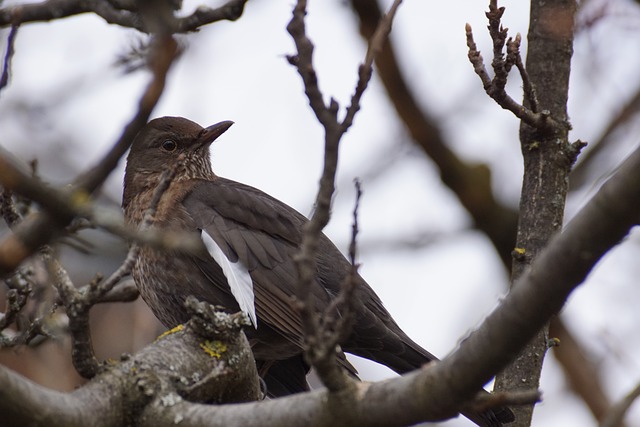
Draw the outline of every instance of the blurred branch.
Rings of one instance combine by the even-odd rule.
[[[69,192],[67,189],[59,190],[48,186],[37,178],[32,177],[24,171],[17,165],[17,161],[11,159],[10,155],[0,147],[0,182],[13,189],[17,193],[36,202],[44,211],[53,216],[71,216],[75,219],[66,230],[69,234],[81,229],[95,227],[103,229],[126,240],[164,250],[196,253],[202,249],[201,240],[187,233],[167,231],[160,232],[153,230],[137,230],[124,223],[121,211],[114,211],[96,207],[80,193]],[[19,214],[9,204],[6,209],[12,218]],[[1,201],[4,210],[8,199],[6,187]]]
[[[7,225],[11,228],[19,223],[22,219],[22,217],[16,208],[13,199],[13,195],[12,191],[6,188],[2,188],[2,192],[0,194],[0,209],[1,215]]]
[[[624,418],[632,404],[640,397],[640,384],[639,384],[619,402],[612,406],[601,420],[599,427],[619,427],[623,425]]]
[[[577,189],[588,183],[588,172],[603,151],[611,147],[612,138],[613,134],[631,122],[640,112],[640,86],[631,98],[622,108],[618,113],[607,125],[597,141],[589,143],[589,148],[584,154],[580,156],[579,161],[573,169],[570,178],[570,186],[572,190]]]
[[[25,259],[40,247],[62,234],[63,230],[72,220],[77,212],[73,208],[85,203],[93,192],[98,188],[131,144],[136,134],[146,123],[164,88],[166,76],[176,54],[176,43],[170,36],[158,40],[154,53],[156,60],[152,64],[153,77],[141,99],[135,116],[126,127],[118,141],[107,155],[95,166],[91,168],[77,179],[68,196],[72,203],[64,204],[52,203],[45,207],[46,214],[40,213],[32,214],[14,228],[13,233],[0,243],[0,277],[12,271]],[[7,156],[3,154],[0,158],[0,184],[5,188],[18,192],[27,191],[37,194],[41,201],[50,200],[47,193],[49,192],[45,186],[34,186],[32,182],[25,180],[19,170],[12,165]]]
[[[10,277],[4,281],[9,290],[6,294],[5,312],[0,314],[0,348],[13,346],[19,343],[27,342],[30,334],[19,334],[9,338],[5,335],[4,330],[16,321],[19,314],[27,304],[28,298],[32,293],[33,289],[31,278],[31,271],[27,269],[19,269]]]
[[[313,308],[311,288],[314,282],[316,273],[316,255],[322,230],[329,221],[332,195],[334,191],[340,139],[351,125],[360,106],[360,100],[371,78],[373,61],[389,34],[393,18],[402,0],[395,0],[388,13],[382,18],[371,36],[364,62],[360,66],[358,72],[358,81],[343,120],[338,120],[339,105],[332,97],[329,104],[325,106],[323,96],[320,90],[312,58],[314,46],[307,36],[305,26],[306,0],[298,0],[287,28],[296,46],[297,54],[286,57],[290,64],[295,66],[304,83],[305,91],[311,107],[318,120],[325,129],[325,143],[324,166],[316,199],[314,213],[306,226],[299,253],[295,260],[299,281],[297,292],[297,307],[301,314],[306,346],[305,356],[316,369],[321,379],[328,389],[335,392],[349,388],[352,383],[335,362],[336,346],[344,334],[334,330],[336,325],[321,323],[319,319],[337,319],[334,313],[327,311],[319,316]],[[353,289],[353,283],[342,287],[338,300],[347,300]],[[349,304],[344,304],[342,316],[350,318]],[[327,309],[332,311],[337,308],[331,305]]]
[[[101,17],[108,23],[136,29],[142,32],[148,33],[152,32],[141,15],[141,8],[138,4],[142,2],[75,0],[49,0],[38,3],[10,6],[0,9],[0,28],[12,25],[34,22],[50,21],[85,13],[93,13]],[[172,26],[170,33],[180,33],[196,31],[202,26],[223,20],[237,20],[242,14],[247,0],[230,0],[225,4],[215,9],[204,6],[200,6],[189,16],[173,19]],[[168,6],[173,10],[178,9],[181,2],[169,1],[155,1],[155,6],[162,5]]]
[[[493,194],[490,171],[485,165],[464,163],[449,147],[449,143],[441,132],[438,122],[427,111],[422,109],[402,74],[391,40],[386,39],[379,54],[374,58],[378,74],[399,117],[407,128],[415,144],[421,148],[425,154],[433,160],[439,169],[442,182],[453,191],[461,203],[473,218],[476,227],[487,234],[508,270],[511,263],[511,252],[514,247],[517,216],[515,211],[496,200]],[[352,0],[351,5],[360,20],[360,33],[364,39],[369,40],[383,15],[377,1],[363,0]]]
[[[73,364],[79,374],[85,378],[92,378],[100,372],[101,367],[96,358],[92,347],[89,323],[89,315],[90,309],[104,298],[125,275],[129,274],[137,259],[140,248],[138,244],[133,244],[121,266],[108,278],[104,280],[98,275],[88,284],[80,288],[76,289],[64,268],[52,254],[50,250],[44,252],[45,258],[55,279],[54,284],[65,307],[69,320],[69,327],[72,337],[72,358]],[[176,163],[175,167],[164,172],[157,187],[154,191],[152,199],[145,215],[141,227],[146,230],[152,223],[157,208],[162,198],[174,177],[180,163]]]
[[[14,49],[15,40],[19,26],[17,25],[12,25],[7,40],[7,49],[4,57],[2,69],[2,73],[0,76],[0,92],[8,84],[11,70],[11,61],[15,52]]]
[[[179,52],[177,44],[173,38],[168,36],[158,36],[150,52],[149,64],[153,74],[153,78],[139,102],[137,113],[132,120],[128,123],[118,141],[99,163],[91,167],[75,180],[75,185],[90,194],[98,188],[117,165],[120,159],[128,149],[136,135],[147,122],[152,111],[164,90],[166,78],[169,69]]]
[[[596,420],[602,420],[609,408],[611,403],[604,391],[602,384],[600,368],[595,365],[593,361],[586,357],[586,350],[577,342],[575,338],[566,328],[563,322],[559,321],[553,321],[550,325],[549,335],[558,340],[559,345],[553,347],[552,353],[562,367],[571,387],[583,400],[593,415]],[[623,427],[622,423],[619,427]]]

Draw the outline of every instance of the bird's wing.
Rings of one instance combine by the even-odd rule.
[[[302,328],[300,318],[291,305],[296,286],[297,276],[293,259],[301,240],[301,228],[307,220],[292,208],[255,188],[221,178],[214,181],[203,181],[197,184],[182,203],[205,237],[204,241],[215,246],[212,256],[215,260],[217,250],[227,259],[220,264],[233,294],[242,310],[252,316],[251,299],[255,302],[255,316],[293,343],[299,345],[302,340]],[[221,288],[220,268],[213,266],[210,257],[194,258],[194,262],[210,279],[213,284]],[[313,286],[314,301],[320,308],[326,306],[331,297],[323,286]],[[253,289],[242,272],[249,273],[253,283]],[[235,279],[229,270],[237,272]]]

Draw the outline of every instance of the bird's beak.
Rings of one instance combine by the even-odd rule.
[[[235,123],[232,121],[223,121],[206,128],[202,131],[198,138],[201,146],[209,145],[210,144],[231,127]]]

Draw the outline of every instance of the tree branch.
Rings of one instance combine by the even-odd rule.
[[[32,383],[0,365],[0,411],[3,415],[3,425],[10,426],[32,425],[73,427],[86,425],[87,420],[100,427],[130,425],[137,424],[141,408],[153,402],[161,407],[186,399],[193,401],[238,402],[258,399],[259,391],[255,364],[248,342],[240,328],[245,324],[243,315],[231,315],[211,310],[209,306],[190,301],[189,306],[193,316],[187,327],[166,335],[134,356],[125,358],[86,385],[69,394],[54,392]],[[171,421],[165,420],[165,425],[177,422],[175,417]]]
[[[568,295],[582,282],[598,260],[624,237],[640,216],[640,150],[638,148],[567,226],[564,232],[553,239],[498,308],[452,354],[441,361],[394,379],[374,384],[362,383],[354,384],[357,392],[319,390],[286,398],[247,404],[223,405],[202,405],[185,402],[184,399],[208,395],[192,387],[194,378],[206,378],[210,372],[225,372],[225,367],[245,367],[254,370],[233,378],[222,375],[221,380],[230,380],[227,387],[208,389],[204,383],[205,390],[237,391],[238,385],[252,381],[249,393],[219,396],[218,402],[246,400],[258,395],[255,366],[246,340],[238,349],[247,357],[238,361],[235,351],[228,347],[220,360],[210,355],[217,347],[205,346],[209,351],[199,351],[203,339],[186,331],[170,334],[70,395],[50,392],[0,368],[0,411],[10,425],[56,425],[49,422],[52,412],[73,427],[75,418],[86,422],[87,406],[94,414],[102,414],[105,406],[110,410],[95,423],[100,426],[121,425],[125,423],[160,426],[169,425],[177,420],[184,426],[202,425],[204,419],[211,426],[294,426],[298,425],[329,426],[343,425],[396,426],[449,417],[524,346],[543,324],[561,309]],[[522,395],[517,393],[495,396],[498,402],[530,402],[538,398],[536,393]],[[207,315],[209,306],[190,303],[205,319],[196,329],[210,325],[221,313]],[[178,391],[173,387],[183,381],[191,383]],[[93,405],[82,405],[93,395]],[[480,398],[474,404],[486,404],[486,399]],[[128,412],[131,407],[140,408],[140,412]]]
[[[494,72],[494,79],[490,78],[484,64],[484,60],[477,47],[474,40],[471,26],[467,23],[465,27],[468,49],[469,47],[468,57],[480,79],[487,94],[503,108],[511,112],[521,120],[534,128],[549,132],[561,132],[568,124],[553,118],[548,110],[538,111],[538,100],[527,71],[523,65],[519,49],[521,38],[520,34],[516,35],[515,39],[506,41],[507,30],[501,26],[501,18],[504,12],[504,7],[497,7],[496,2],[490,2],[489,10],[486,14],[489,21],[489,31],[494,45],[492,65]],[[518,103],[506,93],[505,89],[509,71],[514,64],[522,77],[526,103],[529,107]],[[506,61],[503,55],[505,41],[508,47]]]
[[[55,210],[56,215],[38,213],[29,215],[0,245],[0,277],[12,271],[25,259],[40,247],[62,234],[64,228],[72,221],[74,213],[71,206],[85,202],[89,197],[101,184],[115,166],[131,144],[136,134],[146,123],[164,88],[166,76],[176,54],[177,45],[171,37],[165,37],[157,40],[157,45],[153,52],[156,59],[152,66],[153,76],[139,103],[139,108],[135,116],[126,127],[120,138],[108,154],[95,166],[90,169],[77,179],[70,196],[74,202],[70,206],[62,205],[55,205],[49,206],[49,210]],[[16,180],[15,170],[10,171],[11,164],[6,158],[0,156],[0,183],[6,188],[13,189],[17,185],[22,185],[24,181]],[[42,192],[46,190],[42,186],[41,189],[33,188],[29,189]]]
[[[449,148],[451,144],[441,132],[438,122],[415,98],[413,90],[403,76],[395,54],[394,46],[391,40],[386,40],[382,50],[375,60],[378,74],[400,119],[408,129],[413,141],[436,165],[440,171],[443,184],[450,188],[473,219],[476,228],[486,234],[494,246],[506,269],[511,271],[512,253],[515,244],[517,213],[513,209],[499,202],[493,195],[490,170],[484,164],[476,165],[465,163]],[[364,39],[370,39],[381,16],[381,12],[377,1],[361,0],[352,0],[351,4],[360,21],[360,33]],[[593,388],[585,389],[574,389],[590,406],[592,412],[598,412],[598,406],[591,406],[591,400],[585,395],[594,392],[603,395],[603,387],[592,373],[599,369],[591,362],[582,372],[587,375],[582,375],[571,366],[563,365],[565,372],[571,384],[589,381]],[[558,351],[577,354],[584,352],[575,339],[562,339],[562,347]],[[551,322],[557,326],[554,330],[568,330],[560,317],[554,317]],[[525,90],[531,85],[527,74],[521,73]],[[526,97],[538,103],[536,93]],[[360,250],[369,250],[366,242]],[[510,60],[515,66],[520,67],[515,60]],[[531,107],[538,112],[540,107]],[[426,239],[433,238],[427,234]]]
[[[316,273],[316,265],[315,256],[318,249],[321,232],[330,219],[331,198],[334,191],[340,139],[351,125],[356,114],[360,107],[360,100],[371,78],[374,58],[389,34],[393,18],[401,0],[394,1],[388,13],[381,21],[370,42],[364,62],[359,68],[359,78],[350,104],[342,121],[337,120],[339,104],[332,98],[328,106],[324,105],[324,99],[319,87],[312,56],[314,47],[307,35],[304,20],[306,13],[306,0],[299,0],[294,9],[292,18],[287,28],[296,45],[297,55],[287,57],[289,63],[295,66],[303,81],[306,94],[312,109],[325,131],[325,145],[324,166],[316,199],[314,213],[306,226],[299,253],[295,260],[299,281],[296,297],[298,301],[297,307],[301,314],[306,346],[305,356],[316,369],[324,384],[333,392],[347,388],[351,383],[347,377],[336,365],[335,358],[336,347],[344,334],[342,326],[336,329],[335,324],[341,316],[349,320],[348,305],[343,305],[339,316],[334,311],[338,308],[332,304],[325,313],[319,316],[311,299],[312,295],[310,289],[314,284]],[[343,300],[348,297],[352,286],[346,285],[341,290],[348,295],[338,298]],[[320,323],[319,318],[335,320],[330,324],[326,322]]]
[[[45,22],[85,13],[93,13],[101,17],[108,23],[135,29],[147,33],[152,32],[141,15],[138,2],[78,0],[49,0],[38,3],[12,6],[0,9],[0,28],[10,25],[16,25],[33,22]],[[189,16],[173,19],[171,33],[183,33],[196,31],[202,26],[223,20],[236,21],[242,14],[247,0],[230,0],[225,4],[215,9],[204,6],[200,6]],[[162,4],[169,5],[173,10],[176,2],[156,2],[156,6]]]
[[[7,41],[7,49],[3,61],[2,72],[0,76],[0,91],[5,87],[6,87],[9,81],[11,65],[11,61],[15,52],[14,47],[16,37],[19,26],[17,25],[12,25],[9,34]]]
[[[600,421],[599,427],[618,427],[622,425],[625,416],[631,406],[640,396],[640,383],[631,391],[624,398],[609,409],[605,417]]]
[[[449,148],[450,144],[441,131],[437,120],[426,110],[422,108],[402,73],[391,40],[386,39],[380,52],[375,59],[378,74],[399,117],[406,127],[414,143],[437,165],[443,183],[452,190],[464,207],[472,217],[476,227],[487,234],[508,270],[511,264],[511,252],[514,246],[517,215],[512,209],[500,203],[493,195],[490,171],[486,165],[465,163]],[[360,21],[360,33],[367,41],[374,33],[382,14],[377,1],[363,0],[352,0],[351,4]]]

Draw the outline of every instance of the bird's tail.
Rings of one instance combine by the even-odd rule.
[[[344,351],[384,364],[399,374],[403,374],[420,368],[430,362],[438,359],[408,337],[399,327],[388,314],[384,316],[379,313],[369,313],[365,314],[366,319],[358,319],[356,326],[357,330],[350,337],[348,347],[344,346]],[[512,411],[507,407],[498,407],[479,413],[464,411],[462,414],[481,427],[499,427],[514,421],[515,417]],[[380,323],[385,323],[385,327],[381,327]]]

